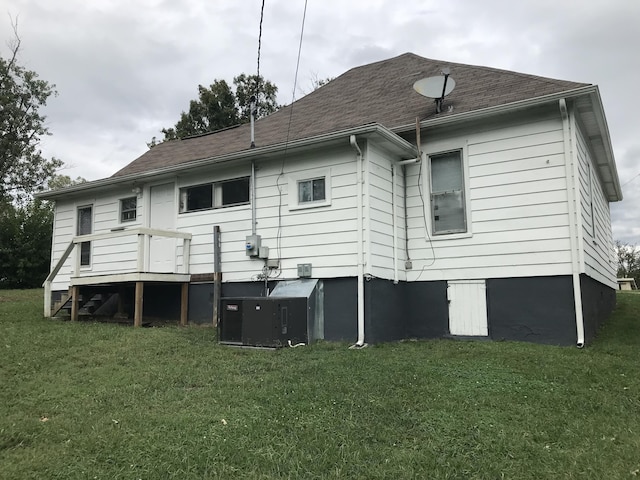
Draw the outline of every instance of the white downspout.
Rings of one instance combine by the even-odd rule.
[[[364,300],[364,275],[363,252],[363,201],[362,196],[363,192],[362,177],[363,155],[357,143],[355,135],[350,135],[350,143],[352,147],[356,152],[357,158],[356,170],[357,168],[357,325],[358,335],[357,342],[349,348],[362,348],[366,346],[365,339],[365,323]]]
[[[580,270],[578,244],[578,234],[576,224],[576,207],[575,200],[576,196],[572,195],[572,191],[575,187],[575,181],[573,169],[571,167],[572,158],[570,120],[567,105],[565,99],[561,97],[559,104],[563,126],[564,154],[565,168],[567,183],[567,192],[569,219],[570,241],[572,272],[577,339],[576,346],[581,349],[584,345],[584,321],[582,309],[582,304],[580,282]]]

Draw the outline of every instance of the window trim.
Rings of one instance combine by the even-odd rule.
[[[331,168],[319,169],[309,170],[288,174],[287,178],[288,184],[288,207],[289,211],[330,206],[332,201],[331,196]],[[324,178],[325,196],[324,200],[315,200],[304,202],[299,202],[299,184],[303,182],[316,180]]]
[[[470,194],[468,152],[468,141],[462,142],[441,141],[439,142],[433,142],[425,152],[426,156],[426,161],[422,163],[421,168],[424,168],[422,184],[424,191],[425,212],[424,210],[426,228],[428,229],[427,234],[431,241],[450,240],[464,238],[469,238],[473,236],[472,227]],[[462,189],[466,231],[462,232],[459,231],[447,233],[434,233],[432,202],[431,165],[431,157],[452,152],[457,151],[461,152],[462,174],[463,187]]]
[[[119,202],[120,210],[119,208],[120,213],[119,217],[120,223],[128,223],[137,221],[138,197],[134,195],[135,196],[124,197],[126,198],[120,198]],[[136,203],[135,208],[126,210],[123,207],[124,202],[128,200],[134,199]],[[125,212],[134,212],[134,218],[125,219],[124,216]]]
[[[94,231],[94,206],[91,202],[91,204],[86,204],[76,205],[76,224],[75,228],[76,236],[91,235]],[[91,240],[86,242],[77,243],[79,251],[77,253],[80,257],[79,261],[81,269],[87,270],[92,268],[92,256],[93,250]],[[79,234],[80,224],[80,218],[79,210],[91,208],[91,218],[90,233]],[[82,251],[83,245],[88,245],[89,252],[88,257],[88,263],[84,264],[82,262]]]
[[[179,210],[179,214],[185,214],[232,207],[250,205],[251,201],[251,180],[250,176],[242,176],[218,181],[201,183],[181,186],[178,190]],[[218,191],[223,184],[242,180],[248,180],[247,198],[247,202],[238,202],[227,204],[220,204],[216,205],[216,200],[218,197],[222,200],[222,191],[218,196]],[[187,193],[189,189],[207,186],[211,185],[212,190],[211,195],[212,206],[189,210],[187,208]]]

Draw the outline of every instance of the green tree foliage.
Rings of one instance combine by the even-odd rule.
[[[0,289],[13,288],[35,288],[40,287],[49,272],[53,222],[54,217],[52,204],[38,199],[19,203],[13,202],[8,198],[0,199]],[[74,180],[65,175],[54,175],[48,183],[48,189],[58,189],[85,182],[84,178],[78,177]]]
[[[0,210],[0,288],[35,288],[41,286],[49,271],[52,233],[53,215],[52,207],[37,199],[19,207],[4,199]]]
[[[618,264],[617,274],[618,278],[634,278],[639,286],[640,284],[640,250],[636,245],[617,241],[615,243],[615,247]]]
[[[40,108],[45,106],[48,98],[52,95],[56,95],[55,86],[39,78],[37,73],[26,69],[18,64],[18,55],[20,47],[20,40],[17,34],[17,26],[13,24],[15,38],[10,44],[10,55],[6,58],[0,57],[0,198],[22,199],[41,187],[63,163],[55,158],[48,159],[43,156],[39,147],[40,137],[50,134],[45,124],[45,116],[40,113]]]
[[[163,141],[179,139],[194,135],[204,134],[250,121],[250,97],[258,92],[256,107],[256,118],[260,118],[276,111],[279,107],[276,100],[277,90],[276,86],[261,76],[240,74],[233,79],[235,93],[225,80],[215,80],[208,88],[201,85],[198,86],[198,99],[190,101],[188,112],[182,112],[178,121],[174,127],[161,129],[164,136]],[[154,138],[147,144],[150,148],[160,143]]]

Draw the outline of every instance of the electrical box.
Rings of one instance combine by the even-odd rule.
[[[246,255],[252,257],[258,257],[259,255],[261,244],[261,235],[248,235],[245,242]]]
[[[298,277],[303,278],[310,278],[312,275],[312,264],[310,263],[306,263],[304,264],[297,264],[297,269]]]
[[[261,246],[259,249],[259,258],[264,259],[268,259],[269,257],[269,247],[265,246]]]

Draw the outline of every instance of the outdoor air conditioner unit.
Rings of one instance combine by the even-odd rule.
[[[302,343],[306,344],[324,336],[322,317],[322,285],[316,280],[297,281],[290,282],[280,282],[281,288],[276,287],[270,297],[235,297],[222,299],[221,318],[219,326],[219,341],[226,344],[261,347],[279,347]]]

